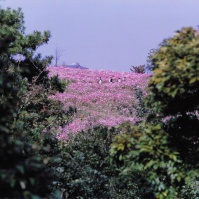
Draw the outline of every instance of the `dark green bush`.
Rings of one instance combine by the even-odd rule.
[[[146,118],[146,117],[149,112],[149,110],[148,110],[144,100],[143,92],[141,88],[137,87],[137,84],[133,86],[134,92],[135,92],[135,96],[138,101],[137,105],[133,105],[133,107],[136,111],[136,117],[140,119],[144,118]],[[138,124],[141,123],[141,120],[140,120],[136,123]]]
[[[14,198],[18,199],[27,198],[35,198],[33,197],[42,198],[46,198],[46,197],[50,198],[51,190],[49,185],[52,184],[53,178],[49,173],[46,167],[47,162],[43,158],[39,157],[36,151],[37,149],[32,146],[29,142],[23,142],[16,138],[10,140],[11,134],[1,132],[0,139],[1,143],[0,150],[0,191],[1,195],[0,198]]]
[[[82,132],[75,136],[74,142],[63,143],[61,156],[62,160],[59,164],[59,172],[60,170],[58,188],[64,190],[66,195],[70,198],[115,198],[119,199],[126,198],[139,198],[139,194],[137,186],[135,183],[132,183],[133,176],[129,174],[120,176],[120,171],[118,165],[113,161],[111,165],[110,160],[110,154],[109,156],[110,145],[114,136],[118,133],[116,129],[113,128],[109,130],[108,127],[100,126],[96,126],[92,129],[88,130],[88,132]]]
[[[61,80],[57,74],[56,76],[52,76],[50,79],[50,83],[52,91],[53,90],[55,90],[62,93],[64,92],[69,82],[67,80],[63,79]]]

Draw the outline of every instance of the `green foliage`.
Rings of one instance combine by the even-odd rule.
[[[3,73],[7,71],[11,66],[8,62],[13,64],[18,70],[23,78],[26,77],[30,83],[33,79],[33,76],[37,78],[33,80],[38,84],[42,83],[46,83],[48,71],[45,70],[47,65],[49,65],[53,57],[46,57],[43,59],[41,59],[41,55],[39,54],[35,56],[33,55],[38,47],[48,42],[50,36],[50,32],[46,31],[42,34],[36,30],[33,34],[26,35],[24,31],[25,29],[24,25],[23,14],[20,9],[16,10],[7,9],[7,10],[0,9],[0,44],[2,45],[7,42],[8,48],[6,53],[2,53],[1,56],[7,59],[7,64],[5,68],[0,72]]]
[[[154,74],[149,83],[149,90],[150,94],[148,98],[148,104],[162,119],[167,116],[167,120],[164,124],[164,129],[169,135],[168,139],[170,143],[170,148],[179,152],[180,159],[183,161],[184,168],[189,174],[189,181],[191,178],[195,179],[199,174],[197,169],[199,164],[199,155],[198,157],[199,143],[198,131],[199,123],[197,113],[199,106],[199,80],[198,76],[199,68],[199,61],[198,57],[199,49],[199,37],[195,34],[195,30],[191,28],[184,28],[180,31],[177,31],[173,38],[164,41],[159,50],[153,54],[152,62],[154,69]]]
[[[62,161],[60,161],[59,168],[60,173],[59,177],[59,181],[57,182],[59,189],[63,189],[68,198],[115,198],[119,199],[126,198],[139,198],[139,193],[136,184],[131,181],[133,175],[119,175],[120,171],[117,165],[114,161],[110,165],[110,157],[109,153],[110,145],[114,136],[117,134],[117,130],[113,128],[109,130],[108,127],[100,126],[96,126],[92,129],[89,129],[88,132],[82,132],[76,135],[73,142],[63,143],[62,148]]]
[[[199,106],[199,78],[198,80],[199,64],[198,54],[199,52],[199,38],[194,29],[190,28],[184,28],[180,31],[177,31],[173,38],[163,41],[159,49],[150,54],[150,69],[153,69],[154,75],[151,77],[148,88],[149,93],[146,101],[151,114],[147,114],[146,122],[137,127],[128,124],[124,124],[122,131],[115,139],[112,145],[111,150],[112,158],[121,161],[121,167],[126,175],[127,172],[139,173],[136,183],[141,193],[143,198],[158,198],[162,199],[181,198],[197,198],[199,189],[197,184],[199,177],[199,172],[198,168],[199,164],[199,139],[198,134],[199,120],[197,115]]]
[[[175,198],[177,194],[176,192],[179,188],[181,184],[181,179],[183,179],[185,175],[184,170],[180,166],[181,162],[179,158],[179,153],[170,149],[169,150],[168,134],[163,131],[161,126],[159,125],[154,126],[142,125],[139,128],[129,124],[126,124],[122,126],[122,131],[127,133],[116,136],[111,148],[111,153],[113,157],[118,159],[124,162],[123,169],[123,173],[130,173],[128,172],[140,173],[140,175],[136,182],[141,192],[143,198],[153,198],[158,196],[160,198]],[[145,181],[145,184],[142,183]]]
[[[59,79],[59,75],[57,74],[56,76],[52,76],[50,80],[51,89],[54,90],[55,90],[62,93],[65,91],[66,87],[69,83],[69,81],[67,81],[64,79],[60,80],[62,79]]]
[[[17,117],[12,125],[12,135],[14,139],[19,137],[21,141],[25,142],[29,142],[33,147],[37,149],[36,154],[39,158],[43,160],[45,164],[45,171],[47,171],[46,178],[47,180],[50,176],[53,179],[47,181],[49,186],[49,193],[58,189],[57,183],[59,180],[59,174],[58,170],[60,166],[60,161],[63,162],[65,161],[65,157],[62,152],[57,139],[56,134],[60,126],[64,127],[67,124],[71,123],[73,115],[76,111],[76,109],[71,107],[67,108],[61,102],[48,98],[49,94],[53,94],[53,91],[50,91],[42,86],[32,84],[34,85],[29,85],[28,91],[26,93],[22,98],[21,106],[20,111],[18,111]],[[21,131],[24,131],[23,136],[21,138]],[[74,172],[78,172],[75,169]]]
[[[150,71],[154,71],[152,70],[154,69],[152,64],[153,54],[158,50],[156,49],[151,49],[148,54],[147,65],[146,66],[146,70]]]
[[[198,199],[199,197],[199,182],[198,180],[196,181],[192,181],[188,184],[185,186],[183,186],[183,188],[181,192],[179,197],[185,199]]]
[[[27,99],[30,95],[26,96],[28,89],[26,80],[22,78],[23,70],[12,57],[16,48],[23,45],[19,44],[25,42],[25,37],[21,37],[24,29],[23,24],[23,18],[20,10],[16,11],[9,10],[0,10],[0,69],[1,73],[0,78],[0,110],[1,114],[0,121],[0,143],[1,141],[0,150],[0,188],[1,198],[51,198],[51,188],[50,186],[55,178],[53,172],[49,172],[50,165],[47,159],[41,156],[41,152],[45,153],[49,150],[50,146],[46,144],[42,148],[39,144],[43,140],[39,138],[40,142],[35,143],[36,139],[32,139],[35,136],[31,136],[31,130],[38,133],[39,131],[41,136],[41,129],[35,127],[34,121],[32,122],[26,123],[26,118],[31,115],[36,115],[41,120],[41,116],[39,115],[40,109],[35,108],[37,111],[30,113],[30,109],[25,111],[24,106],[26,109],[31,102]],[[22,51],[16,51],[16,53],[20,53]],[[27,51],[31,51],[30,47]],[[57,198],[55,194],[53,198]]]
[[[140,73],[144,74],[146,72],[145,69],[145,65],[141,65],[139,66],[130,66],[133,68],[130,68],[130,71],[136,73]]]
[[[164,128],[169,134],[170,147],[177,149],[180,153],[180,156],[184,163],[185,164],[191,169],[192,168],[197,168],[199,164],[199,158],[198,151],[199,153],[198,133],[199,121],[197,117],[195,116],[189,115],[187,116],[178,116],[171,118],[166,122],[165,121],[165,126]]]
[[[22,142],[18,139],[9,139],[12,135],[1,131],[0,139],[1,143],[0,152],[0,163],[1,161],[0,170],[0,186],[1,198],[43,198],[50,197],[51,190],[49,186],[52,182],[52,178],[46,169],[45,161],[40,158],[35,151],[30,143],[26,142]]]
[[[148,101],[148,105],[154,108],[155,111],[160,113],[165,116],[169,115],[182,114],[189,111],[190,112],[194,111],[199,108],[198,106],[199,92],[199,74],[199,60],[198,56],[199,52],[199,37],[194,37],[195,30],[191,28],[183,28],[182,30],[177,32],[174,37],[164,41],[163,45],[160,48],[157,52],[153,54],[152,63],[154,70],[153,72],[154,74],[149,83],[149,91],[150,93]]]
[[[22,129],[26,131],[29,138],[34,140],[35,142],[37,137],[40,141],[42,131],[45,132],[49,131],[56,130],[61,126],[62,127],[71,123],[74,113],[76,113],[76,108],[70,107],[65,107],[63,103],[59,101],[49,98],[49,95],[55,92],[47,89],[40,85],[36,85],[32,84],[34,85],[29,85],[28,89],[25,95],[21,98],[22,100],[19,107],[17,117],[16,117],[12,126],[12,130],[15,134],[19,134]]]
[[[136,99],[138,100],[138,104],[137,105],[133,105],[133,108],[136,109],[136,117],[141,119],[142,118],[146,117],[146,116],[149,111],[146,106],[144,99],[143,92],[141,88],[137,87],[137,85],[134,85],[133,87],[135,94]],[[142,122],[140,121],[142,120],[138,121],[138,123]]]

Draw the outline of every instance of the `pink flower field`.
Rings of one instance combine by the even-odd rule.
[[[50,77],[58,74],[60,79],[65,79],[70,82],[64,93],[58,93],[55,95],[49,97],[63,102],[67,106],[72,106],[77,108],[77,112],[72,123],[59,131],[58,138],[62,140],[67,140],[69,132],[74,135],[82,130],[86,130],[94,125],[99,124],[109,126],[109,127],[118,125],[125,121],[129,121],[133,123],[139,120],[135,116],[135,109],[132,108],[133,104],[137,103],[134,92],[133,85],[137,84],[137,87],[141,87],[145,96],[147,94],[145,90],[150,74],[141,74],[129,72],[120,72],[92,70],[73,69],[64,67],[49,67],[48,70],[50,71],[49,75]],[[109,82],[110,76],[113,80],[113,83]],[[117,82],[120,77],[121,82]],[[100,76],[102,81],[100,83]]]

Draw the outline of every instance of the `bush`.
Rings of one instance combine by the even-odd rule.
[[[137,85],[134,85],[133,87],[135,94],[136,99],[138,100],[138,104],[137,105],[133,105],[133,108],[136,109],[136,117],[140,119],[137,123],[137,124],[141,123],[141,119],[143,118],[147,118],[146,117],[149,112],[149,111],[146,106],[144,99],[143,92],[141,88],[137,87]]]
[[[133,68],[130,68],[130,71],[136,73],[140,73],[144,74],[145,72],[145,65],[142,65],[138,66],[130,66]]]
[[[138,127],[136,127],[131,124],[126,123],[121,126],[122,132],[126,132],[115,137],[115,139],[111,147],[111,154],[114,160],[115,158],[123,163],[122,166],[123,171],[122,173],[126,175],[131,173],[138,177],[132,181],[137,184],[142,198],[151,199],[156,197],[161,198],[176,198],[176,191],[179,191],[182,184],[182,180],[185,176],[184,170],[180,168],[181,162],[179,158],[179,154],[177,151],[173,151],[169,148],[168,135],[167,133],[163,131],[161,125],[151,126],[142,124]]]
[[[65,194],[70,198],[115,198],[119,199],[126,198],[139,198],[139,193],[136,184],[132,182],[132,175],[119,176],[120,171],[117,165],[114,161],[110,164],[110,157],[109,153],[110,145],[115,134],[117,134],[117,130],[113,128],[109,130],[108,127],[100,126],[96,126],[92,129],[89,129],[88,132],[82,132],[77,134],[73,142],[63,143],[62,150],[62,160],[60,163],[60,173],[58,185],[60,189],[65,190]]]
[[[19,199],[26,198],[32,198],[34,197],[39,198],[43,198],[50,197],[51,190],[49,185],[52,184],[53,178],[46,169],[46,164],[45,160],[38,156],[37,149],[32,146],[29,142],[23,142],[16,138],[14,140],[9,138],[13,135],[11,134],[1,132],[0,137],[1,144],[0,149],[0,163],[1,161],[0,170],[0,186],[1,198],[15,198]],[[21,137],[23,134],[21,132]]]
[[[57,74],[56,76],[52,76],[50,80],[51,89],[54,90],[55,90],[62,93],[65,91],[66,87],[67,86],[69,82],[64,79],[61,80]]]

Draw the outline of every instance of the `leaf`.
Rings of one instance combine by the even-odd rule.
[[[17,165],[17,169],[19,170],[21,174],[24,174],[24,167],[20,165]]]
[[[123,152],[124,149],[124,145],[123,144],[119,144],[117,148],[118,150],[122,150]]]
[[[189,84],[191,84],[197,81],[197,77],[193,77],[195,78],[190,79]]]
[[[148,168],[152,166],[155,162],[156,161],[152,160],[150,161],[146,164],[145,168]]]
[[[181,177],[179,176],[177,176],[178,183],[179,182],[181,181]]]
[[[162,69],[157,69],[154,71],[156,75],[158,75],[162,74],[163,70],[162,72]]]

